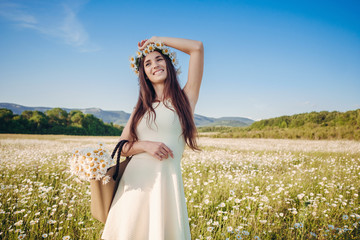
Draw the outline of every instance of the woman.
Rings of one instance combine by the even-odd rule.
[[[138,42],[137,58],[131,58],[131,66],[138,76],[140,89],[138,101],[122,133],[120,140],[126,139],[130,142],[123,146],[122,156],[133,156],[123,175],[109,211],[102,238],[108,240],[119,239],[130,240],[143,240],[147,239],[156,240],[191,240],[189,222],[180,164],[183,152],[186,144],[193,150],[199,150],[196,141],[196,129],[193,116],[199,93],[203,72],[204,52],[202,42],[193,40],[165,37],[153,37]],[[176,55],[170,52],[167,46],[180,50],[190,55],[188,79],[182,90],[177,79],[176,62]]]

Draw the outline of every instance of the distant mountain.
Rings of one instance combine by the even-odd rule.
[[[194,118],[195,120],[195,124],[197,127],[210,126],[232,126],[236,127],[247,126],[251,125],[255,121],[249,118],[237,117],[229,117],[213,118],[195,114]],[[130,114],[123,111],[109,111],[103,110],[99,108],[87,108],[83,109],[71,108],[61,108],[69,113],[72,110],[79,110],[85,114],[91,114],[98,118],[103,120],[103,122],[108,123],[112,122],[115,124],[122,125],[124,126],[127,122],[130,116]],[[34,111],[39,111],[44,112],[53,108],[48,107],[32,107],[24,106],[12,103],[0,103],[0,108],[6,108],[12,110],[14,114],[20,115],[23,111],[27,110]]]
[[[248,118],[238,117],[229,117],[213,118],[195,114],[194,119],[195,119],[195,123],[197,127],[214,126],[233,126],[238,127],[247,126],[251,125],[254,121],[254,120]]]
[[[130,114],[123,111],[106,111],[99,108],[88,108],[84,109],[77,109],[83,112],[85,114],[91,114],[97,117],[98,118],[103,120],[103,122],[108,123],[112,122],[115,124],[121,125],[125,125],[130,117]]]

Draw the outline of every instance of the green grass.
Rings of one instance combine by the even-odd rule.
[[[186,148],[182,162],[182,172],[190,222],[192,239],[253,239],[257,237],[261,239],[359,239],[360,213],[360,180],[360,152],[349,153],[345,151],[330,152],[326,150],[308,151],[275,150],[270,147],[266,150],[240,150],[214,146],[202,146],[202,153],[195,153]],[[116,142],[119,137],[81,137],[58,135],[22,135],[2,134],[0,138],[0,204],[0,220],[1,224],[0,239],[18,239],[21,234],[26,234],[25,239],[42,239],[42,234],[47,234],[47,239],[62,239],[68,235],[71,239],[100,239],[103,224],[92,218],[90,212],[90,189],[88,184],[78,183],[68,173],[68,161],[73,148],[84,147],[102,140],[110,149]],[[348,142],[344,149],[351,146],[352,142]]]

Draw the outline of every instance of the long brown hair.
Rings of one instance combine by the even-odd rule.
[[[197,135],[197,130],[195,125],[193,116],[188,98],[181,88],[177,78],[175,67],[169,57],[156,49],[166,61],[167,77],[165,81],[164,90],[164,99],[170,99],[174,108],[177,113],[183,130],[182,134],[187,145],[193,150],[202,150],[197,145],[196,139]],[[146,76],[144,65],[145,56],[140,60],[139,69],[139,97],[134,111],[135,111],[130,127],[130,134],[133,140],[130,144],[129,150],[135,141],[139,141],[135,130],[137,125],[143,116],[149,111],[153,113],[155,121],[156,114],[151,104],[155,101],[156,93],[151,82]]]

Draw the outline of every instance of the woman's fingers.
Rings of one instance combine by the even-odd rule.
[[[174,158],[172,150],[168,148],[165,144],[161,144],[161,145],[158,150],[158,155],[160,156],[160,160],[165,159],[166,159],[170,156],[169,155],[173,157],[171,158]]]
[[[160,153],[156,154],[158,155],[158,158],[161,162],[163,159],[167,159]]]
[[[167,159],[168,158],[170,153],[165,150],[162,150],[160,154],[161,154],[162,158]]]
[[[144,40],[140,40],[142,41],[138,42],[138,46],[139,48],[143,46],[144,42]]]
[[[154,157],[160,160],[167,159],[170,155],[173,159],[174,157],[174,155],[172,150],[163,143],[162,142],[158,142],[148,141],[146,145],[146,148],[143,149]]]
[[[138,43],[139,50],[141,50],[141,51],[146,47],[148,43],[148,39],[146,39],[142,40],[142,41]]]
[[[165,145],[164,146],[163,148],[165,151],[168,158],[168,154],[169,155],[173,158],[174,158],[173,151]]]
[[[160,155],[160,160],[167,159],[168,157],[168,153],[164,150],[160,150],[158,153],[159,157]]]
[[[173,151],[172,150],[168,148],[167,151],[169,155],[173,158],[174,158]]]

